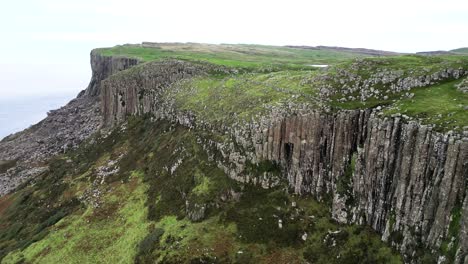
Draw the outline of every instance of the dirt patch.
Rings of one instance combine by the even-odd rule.
[[[0,198],[0,216],[4,215],[3,214],[13,202],[13,197],[10,195],[8,194]]]
[[[220,233],[216,235],[215,242],[213,246],[213,250],[215,255],[220,259],[224,258],[228,258],[231,251],[232,253],[233,249],[233,240],[229,233]]]
[[[113,218],[119,210],[120,206],[118,202],[113,202],[115,203],[107,203],[103,205],[100,207],[94,209],[93,213],[89,216],[87,216],[87,220],[92,221],[96,221],[108,219]]]
[[[263,263],[276,264],[281,264],[285,263],[294,264],[298,264],[302,263],[301,260],[294,251],[288,251],[276,250],[271,253],[263,258],[261,262]]]
[[[4,173],[9,169],[15,166],[16,166],[17,161],[15,160],[7,160],[9,161],[4,160],[0,160],[0,173]]]

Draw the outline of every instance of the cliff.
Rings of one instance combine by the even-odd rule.
[[[177,61],[169,61],[149,64],[111,77],[103,83],[102,103],[105,124],[112,125],[126,120],[128,115],[141,115],[150,113],[161,120],[166,119],[187,126],[208,130],[215,135],[220,133],[232,136],[232,141],[222,142],[214,140],[204,141],[205,149],[212,152],[220,167],[232,178],[242,182],[258,183],[268,189],[285,178],[296,194],[311,195],[331,205],[333,217],[339,222],[369,225],[403,253],[408,261],[422,257],[422,248],[426,248],[439,257],[439,261],[449,258],[457,263],[467,262],[467,209],[468,140],[460,134],[435,132],[432,127],[398,117],[384,117],[376,110],[352,110],[329,113],[321,110],[301,109],[292,110],[278,109],[259,120],[222,127],[216,127],[194,113],[180,108],[173,97],[180,88],[180,80],[207,73],[211,70],[193,64]],[[249,164],[260,164],[265,161],[281,164],[283,174],[278,177],[266,172],[263,178],[252,178],[248,170]],[[440,74],[432,74],[439,80]],[[402,83],[399,79],[395,78],[395,83]],[[444,71],[446,78],[452,76]],[[405,82],[411,83],[405,75]]]
[[[429,260],[441,263],[468,263],[468,141],[463,108],[466,101],[454,87],[464,91],[468,69],[465,59],[409,56],[396,58],[352,60],[320,70],[300,65],[244,67],[251,64],[232,60],[215,45],[209,45],[208,60],[194,60],[189,45],[167,44],[181,54],[176,58],[158,57],[150,62],[124,55],[108,56],[99,49],[91,52],[92,77],[88,88],[66,106],[50,113],[46,119],[29,129],[0,141],[0,195],[6,194],[32,178],[32,184],[18,191],[19,214],[8,212],[9,221],[0,223],[9,229],[2,237],[10,238],[3,246],[0,256],[18,248],[25,249],[23,240],[38,241],[46,235],[41,229],[53,227],[59,234],[68,223],[80,222],[78,226],[111,223],[108,232],[122,226],[138,229],[140,254],[146,254],[149,247],[175,252],[185,245],[185,231],[176,231],[168,225],[192,232],[214,228],[222,221],[224,231],[216,234],[231,241],[217,239],[213,247],[226,246],[229,250],[216,248],[220,256],[243,249],[231,243],[274,243],[275,247],[297,245],[308,261],[316,261],[316,256],[340,258],[361,262],[366,256],[347,251],[346,246],[355,249],[347,236],[356,224],[369,226],[403,255],[407,263],[424,263]],[[155,43],[146,47],[124,46],[107,52],[128,52],[169,56],[168,47]],[[452,95],[441,102],[450,102],[445,112],[408,109],[402,102],[413,105],[430,97],[424,107],[430,108],[448,92]],[[272,54],[250,48],[228,46],[228,52],[263,55],[261,63],[270,62]],[[1,209],[10,197],[6,195],[0,201],[0,220],[4,220]],[[325,218],[321,212],[335,219],[333,223],[322,224]],[[198,43],[195,50],[202,55],[207,47]],[[321,202],[325,209],[306,200],[311,197]],[[83,206],[87,208],[78,221],[70,213],[80,214]],[[273,192],[265,196],[252,185]],[[37,243],[28,248],[34,252],[43,244]],[[131,243],[120,243],[136,249],[134,238]],[[145,239],[139,229],[151,231]],[[349,225],[349,229],[338,227],[336,222]],[[30,218],[30,210],[42,216]],[[130,222],[138,212],[138,224]],[[362,230],[354,230],[352,235],[361,236]],[[40,257],[49,255],[46,247]],[[137,121],[131,116],[146,116]],[[298,48],[279,53],[297,52]],[[230,233],[234,221],[236,232]],[[222,212],[213,220],[216,210]],[[58,236],[69,239],[67,233]],[[277,262],[290,260],[278,258]]]
[[[90,55],[90,60],[92,72],[92,76],[89,84],[87,88],[83,94],[86,96],[96,97],[100,95],[101,83],[105,79],[113,74],[118,72],[129,68],[139,63],[138,59],[123,57],[116,57],[104,56],[100,55],[98,50],[93,50]]]

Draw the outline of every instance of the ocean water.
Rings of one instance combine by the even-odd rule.
[[[57,94],[37,96],[28,96],[8,98],[0,98],[0,140],[11,134],[25,129],[32,125],[37,123],[46,117],[48,111],[59,108],[65,105],[76,96],[77,92],[73,93],[69,92],[65,94]]]

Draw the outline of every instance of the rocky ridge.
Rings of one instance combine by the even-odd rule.
[[[329,100],[334,97],[338,102],[359,101],[364,102],[372,98],[383,100],[387,100],[394,95],[401,94],[401,98],[411,98],[413,94],[409,92],[412,88],[423,87],[436,84],[441,81],[449,79],[459,79],[468,74],[468,71],[462,67],[456,68],[441,65],[437,65],[432,68],[414,69],[392,69],[368,60],[357,60],[348,67],[345,68],[337,67],[334,74],[325,73],[317,76],[309,81],[312,83],[316,83],[320,84],[320,92],[322,99]]]

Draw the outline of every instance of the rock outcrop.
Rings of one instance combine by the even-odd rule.
[[[127,115],[151,113],[155,114],[164,108],[165,111],[172,112],[171,107],[166,102],[162,101],[162,94],[164,90],[179,81],[196,76],[205,75],[210,72],[218,72],[229,73],[229,69],[222,67],[204,63],[198,63],[196,64],[178,60],[166,60],[157,62],[150,62],[140,66],[135,67],[127,71],[114,75],[110,78],[102,83],[102,90],[101,95],[103,119],[104,125],[110,126],[121,121],[125,120]]]
[[[141,62],[137,59],[131,58],[110,56],[106,56],[100,55],[98,50],[93,50],[90,55],[91,59],[92,77],[90,82],[87,88],[82,95],[95,97],[100,96],[101,82],[113,74],[123,70],[127,69]]]
[[[468,78],[465,78],[461,83],[457,85],[457,89],[460,91],[464,93],[468,93]]]

